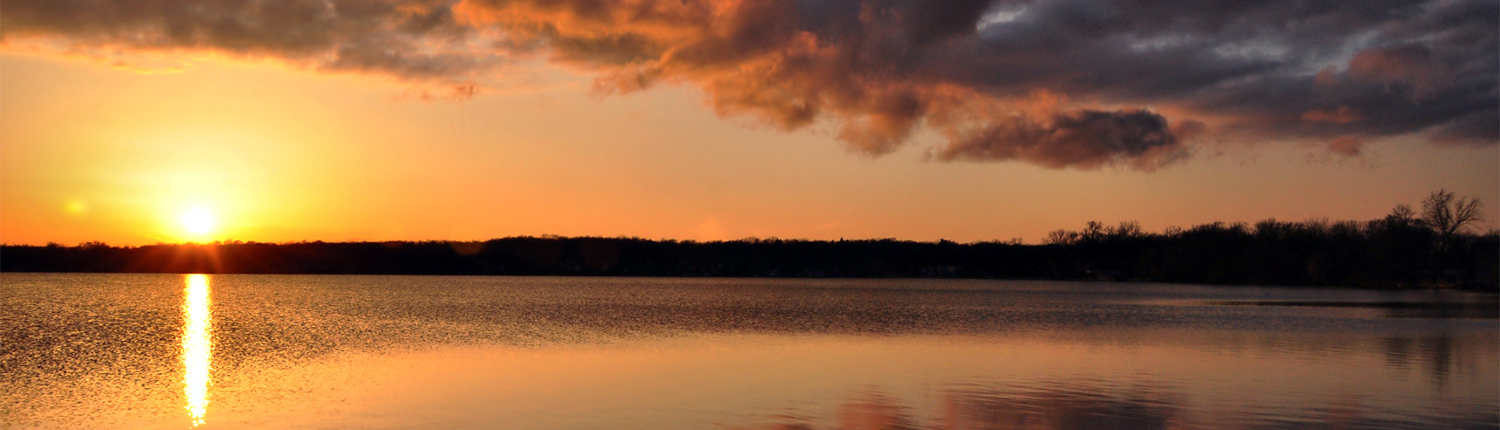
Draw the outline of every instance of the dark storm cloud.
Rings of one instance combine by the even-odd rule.
[[[494,52],[477,51],[466,45],[475,29],[455,24],[449,3],[426,1],[387,2],[356,0],[214,0],[192,1],[152,0],[8,0],[0,4],[0,34],[8,42],[30,37],[65,43],[71,49],[94,47],[157,50],[211,50],[249,57],[271,57],[326,70],[380,73],[411,79],[457,79],[501,61]]]
[[[1138,168],[1151,169],[1178,156],[1178,141],[1165,118],[1150,111],[1083,111],[1058,114],[1047,123],[1039,123],[1020,117],[1007,121],[995,121],[986,128],[954,140],[936,156],[943,160],[1023,160],[1050,167],[1073,167],[1091,168],[1110,163],[1127,162]]]
[[[8,0],[0,4],[0,29],[7,40],[34,37],[62,39],[76,45],[158,49],[208,49],[243,55],[275,57],[321,69],[381,73],[408,78],[465,81],[484,76],[507,58],[537,55],[596,74],[598,91],[627,93],[666,83],[699,86],[720,115],[753,117],[786,131],[824,123],[854,150],[871,154],[891,153],[927,130],[944,139],[930,152],[939,160],[1019,160],[1051,167],[1093,168],[1110,164],[1149,169],[1183,158],[1197,135],[1220,140],[1313,140],[1342,155],[1357,155],[1367,140],[1416,133],[1436,143],[1495,145],[1500,132],[1500,2],[1473,0],[1403,1],[1329,1],[1283,0],[1178,2],[1034,0],[666,0],[240,1]]]

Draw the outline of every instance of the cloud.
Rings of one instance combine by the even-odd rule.
[[[317,70],[383,74],[410,80],[436,80],[451,85],[497,82],[502,67],[517,59],[540,57],[596,76],[595,89],[602,94],[640,92],[662,84],[697,86],[720,116],[751,118],[784,131],[826,125],[853,151],[875,155],[893,152],[932,130],[934,159],[954,161],[1021,161],[1049,167],[1088,169],[1114,165],[1150,170],[1186,157],[1199,135],[1241,141],[1291,140],[1360,142],[1416,133],[1438,144],[1495,145],[1500,136],[1500,5],[1488,0],[1183,2],[1135,3],[1070,0],[392,0],[202,0],[8,0],[0,4],[0,36],[8,42],[45,38],[75,49],[192,50],[275,58]],[[1329,145],[1330,150],[1346,154],[1359,146]]]
[[[1165,118],[1156,113],[1144,110],[1122,111],[1105,111],[1084,110],[1057,114],[1043,124],[1024,117],[1015,117],[1008,121],[991,121],[978,130],[954,137],[948,146],[937,153],[936,157],[941,160],[989,161],[994,160],[1022,160],[1044,166],[1058,168],[1067,167],[1094,168],[1102,165],[1123,163],[1144,170],[1150,170],[1182,157],[1181,146]]]
[[[1351,157],[1358,157],[1362,154],[1364,142],[1354,137],[1344,136],[1332,139],[1328,143],[1328,148],[1331,153]]]
[[[487,37],[485,30],[455,23],[450,4],[441,1],[287,0],[202,0],[190,1],[156,0],[17,0],[0,3],[0,35],[9,46],[21,41],[38,40],[66,51],[132,50],[153,51],[211,51],[244,57],[278,59],[319,70],[384,74],[404,79],[460,81],[489,70],[506,59],[504,53],[483,46]]]
[[[1313,109],[1302,114],[1301,118],[1307,121],[1324,122],[1336,124],[1347,124],[1363,119],[1358,113],[1346,106],[1342,106],[1334,110]]]

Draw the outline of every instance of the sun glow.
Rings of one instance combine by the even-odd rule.
[[[182,229],[189,233],[197,235],[205,235],[210,233],[214,230],[215,224],[215,220],[213,214],[205,208],[199,207],[195,207],[182,214],[180,220]]]
[[[193,274],[187,275],[182,308],[184,322],[182,344],[182,357],[184,369],[184,392],[187,402],[186,408],[189,414],[191,425],[195,427],[204,423],[208,402],[208,389],[211,384],[212,340],[212,321],[209,279],[207,275]]]

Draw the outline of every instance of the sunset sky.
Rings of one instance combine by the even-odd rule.
[[[0,12],[0,240],[9,244],[105,242],[116,246],[188,241],[479,240],[518,235],[611,236],[705,240],[765,237],[1037,242],[1053,229],[1135,220],[1148,230],[1218,221],[1374,219],[1441,188],[1484,200],[1485,230],[1500,222],[1500,2],[1256,1],[1242,4],[1037,1],[797,0],[330,0],[243,1],[4,0]]]

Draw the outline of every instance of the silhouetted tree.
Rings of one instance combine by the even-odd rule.
[[[1267,219],[1254,224],[1213,222],[1187,228],[1169,227],[1159,234],[1145,232],[1132,220],[1110,227],[1092,220],[1081,231],[1055,230],[1039,246],[1010,242],[915,242],[890,239],[824,241],[768,239],[704,242],[626,238],[512,237],[479,242],[306,242],[275,244],[229,241],[218,243],[113,247],[94,241],[75,246],[0,246],[0,271],[202,273],[316,273],[532,275],[850,277],[960,277],[1042,279],[1106,279],[1231,284],[1355,286],[1383,288],[1413,287],[1436,282],[1470,288],[1496,289],[1500,282],[1500,232],[1470,233],[1481,208],[1477,199],[1459,199],[1441,190],[1424,201],[1421,219],[1410,206],[1400,205],[1382,218],[1361,222],[1314,219],[1295,223]]]
[[[1050,245],[1068,245],[1074,243],[1078,240],[1078,233],[1062,229],[1049,232],[1048,236],[1043,240],[1043,244]]]
[[[1423,201],[1423,221],[1437,232],[1439,242],[1438,253],[1442,253],[1450,248],[1456,236],[1470,226],[1482,221],[1483,217],[1480,211],[1482,204],[1478,198],[1455,198],[1454,193],[1441,189],[1432,193],[1428,198]]]
[[[1410,206],[1405,204],[1399,204],[1394,208],[1390,214],[1386,216],[1384,220],[1389,223],[1398,223],[1404,225],[1409,225],[1417,223],[1419,221],[1416,217],[1416,214]]]
[[[1473,282],[1472,264],[1460,251],[1470,245],[1467,237],[1461,234],[1469,227],[1482,221],[1482,202],[1476,198],[1456,198],[1454,193],[1440,189],[1423,201],[1423,222],[1435,232],[1437,241],[1436,256],[1441,265],[1435,275],[1439,281],[1448,280],[1464,285]]]

